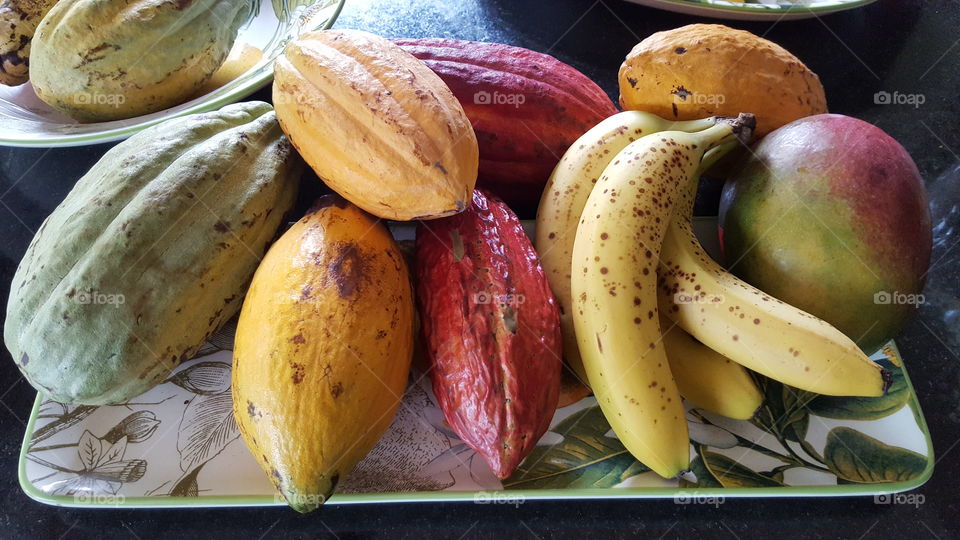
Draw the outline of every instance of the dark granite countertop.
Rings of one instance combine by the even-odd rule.
[[[947,538],[960,536],[960,497],[952,481],[960,473],[960,331],[958,327],[960,250],[956,250],[960,175],[960,4],[954,1],[887,0],[853,11],[799,22],[727,22],[784,44],[822,77],[831,110],[872,121],[903,143],[913,156],[929,188],[937,232],[926,302],[898,340],[932,433],[937,464],[932,479],[916,492],[924,495],[922,505],[875,504],[873,498],[763,499],[726,500],[721,506],[679,505],[670,500],[527,502],[519,506],[448,503],[330,506],[305,517],[283,508],[128,510],[81,510],[44,506],[25,497],[17,482],[17,461],[24,429],[35,393],[23,379],[3,348],[0,367],[0,537],[175,537],[354,536],[379,535],[421,537],[544,537],[558,535],[673,537]],[[587,73],[615,98],[617,68],[632,45],[652,32],[703,20],[664,12],[613,0],[394,0],[350,0],[336,27],[364,29],[389,36],[438,36],[504,42],[547,52]],[[68,192],[78,178],[110,145],[63,149],[0,149],[0,291],[5,305],[13,272],[36,228]],[[924,95],[922,106],[874,104],[874,93],[881,91]],[[716,212],[716,193],[701,199],[702,213]]]

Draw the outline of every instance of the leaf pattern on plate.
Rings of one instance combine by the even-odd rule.
[[[180,469],[187,473],[200,464],[219,454],[226,446],[239,437],[239,431],[233,415],[231,392],[227,391],[212,395],[200,394],[191,399],[183,413],[178,434],[177,447],[180,454]]]
[[[611,429],[598,405],[572,414],[550,430],[563,437],[562,442],[549,446],[536,446],[512,476],[502,482],[505,489],[541,489],[571,487],[612,487],[631,477],[651,470],[636,460],[617,438],[606,436]]]
[[[852,482],[864,483],[901,482],[915,478],[922,474],[927,465],[927,458],[917,453],[902,448],[891,446],[851,428],[845,427],[836,427],[829,433],[824,451],[824,459],[827,467],[839,477]]]
[[[707,451],[701,447],[700,456],[705,468],[710,474],[724,488],[741,487],[779,487],[784,484],[766,475],[761,474],[744,465],[724,455]]]
[[[340,486],[340,493],[521,490],[595,488],[660,488],[668,495],[678,488],[782,488],[821,485],[827,495],[830,485],[880,484],[916,480],[926,472],[931,458],[910,450],[924,434],[918,405],[895,350],[889,346],[880,362],[895,375],[889,394],[879,398],[822,397],[756,376],[766,400],[752,421],[728,420],[691,407],[687,412],[693,458],[689,472],[675,481],[660,480],[627,452],[610,428],[592,396],[558,410],[551,427],[515,474],[502,482],[494,476],[482,458],[460,441],[444,420],[428,379],[415,372],[400,411],[376,448]],[[113,494],[132,496],[197,498],[231,505],[217,496],[246,494],[245,484],[267,504],[274,501],[272,487],[242,443],[230,445],[240,437],[233,417],[230,390],[230,328],[223,329],[204,349],[208,353],[185,363],[161,385],[128,403],[101,407],[76,406],[44,401],[38,405],[26,456],[29,481],[50,495]],[[884,433],[881,441],[858,431],[850,421],[879,422],[870,434]],[[894,414],[908,404],[913,414]]]
[[[223,393],[231,388],[231,363],[221,361],[204,361],[189,366],[176,372],[166,381],[172,383],[192,393],[202,395],[211,395]]]
[[[908,403],[910,396],[910,391],[902,369],[888,360],[882,360],[877,362],[892,373],[892,381],[890,387],[884,396],[873,398],[857,398],[826,396],[818,396],[810,402],[810,411],[816,415],[836,419],[869,420],[879,419],[890,415],[898,411]]]
[[[197,497],[199,494],[198,476],[203,467],[203,464],[201,464],[182,477],[170,491],[169,496]]]
[[[104,437],[104,440],[114,443],[124,437],[128,443],[137,443],[145,440],[151,437],[157,429],[161,423],[154,412],[145,410],[132,413],[126,417],[109,431]]]

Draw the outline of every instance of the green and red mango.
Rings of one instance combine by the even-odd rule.
[[[906,150],[894,139],[872,124],[843,115],[823,114],[800,119],[774,131],[757,144],[749,161],[725,186],[720,206],[720,236],[727,265],[735,274],[768,293],[832,323],[870,354],[895,335],[919,302],[930,260],[932,233],[926,194],[920,174]]]

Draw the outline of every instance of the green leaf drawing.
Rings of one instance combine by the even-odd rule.
[[[910,480],[921,475],[927,464],[927,458],[915,452],[898,447],[891,446],[851,428],[845,427],[836,427],[828,434],[824,451],[824,461],[828,468],[839,477],[852,482],[863,483],[897,482]]]
[[[783,435],[788,440],[799,442],[805,432],[809,414],[808,405],[819,395],[781,384],[781,396],[784,414],[779,420],[779,425]],[[802,427],[802,433],[797,429]]]
[[[769,477],[754,471],[726,456],[701,449],[700,454],[706,467],[713,477],[717,479],[724,488],[738,487],[780,487],[784,485]]]
[[[550,446],[537,446],[512,476],[502,482],[505,489],[531,489],[611,487],[629,478],[651,470],[634,459],[618,439],[605,436],[611,430],[598,405],[570,415],[551,430],[564,437],[563,442]]]
[[[817,395],[788,386],[754,373],[754,377],[765,397],[764,401],[757,413],[752,420],[757,427],[775,435],[779,439],[783,438],[790,441],[799,442],[798,432],[805,432],[808,413],[808,405]],[[794,424],[799,424],[796,428],[792,428]]]
[[[691,461],[690,470],[696,476],[697,482],[691,482],[681,478],[681,487],[698,487],[702,488],[723,487],[721,483],[715,478],[705,465],[702,457],[698,455]]]
[[[802,443],[805,442],[807,432],[809,424],[809,415],[805,414],[801,418],[791,424],[790,425],[786,433],[784,434],[787,439]]]
[[[819,396],[810,403],[811,412],[820,416],[837,419],[868,420],[874,420],[888,416],[901,409],[908,401],[910,397],[910,391],[902,370],[887,359],[877,362],[886,369],[890,370],[893,376],[892,384],[884,396],[870,398],[866,397],[849,397]]]

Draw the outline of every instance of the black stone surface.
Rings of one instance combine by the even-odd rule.
[[[35,393],[19,374],[4,348],[0,362],[0,537],[89,538],[144,538],[158,536],[177,538],[305,536],[476,537],[622,536],[704,538],[802,537],[819,538],[958,538],[960,455],[960,348],[957,238],[960,165],[960,84],[960,5],[953,1],[885,0],[862,9],[800,22],[728,22],[783,44],[819,74],[825,86],[831,110],[872,121],[902,142],[914,157],[929,187],[937,232],[933,267],[926,292],[927,302],[898,339],[932,433],[937,463],[933,478],[917,491],[925,500],[921,506],[875,504],[873,498],[765,499],[726,500],[720,507],[675,504],[672,500],[528,502],[519,506],[449,503],[331,506],[305,517],[283,508],[126,510],[78,510],[45,506],[29,500],[17,485],[17,460],[26,421]],[[364,29],[390,36],[441,36],[505,42],[547,52],[585,72],[616,98],[616,69],[632,45],[652,32],[704,20],[655,10],[615,0],[393,0],[350,0],[336,27]],[[0,293],[5,304],[13,273],[34,231],[108,145],[65,149],[0,149]],[[923,106],[876,105],[873,93],[882,91],[924,95]],[[716,212],[716,192],[701,199],[700,213]]]

